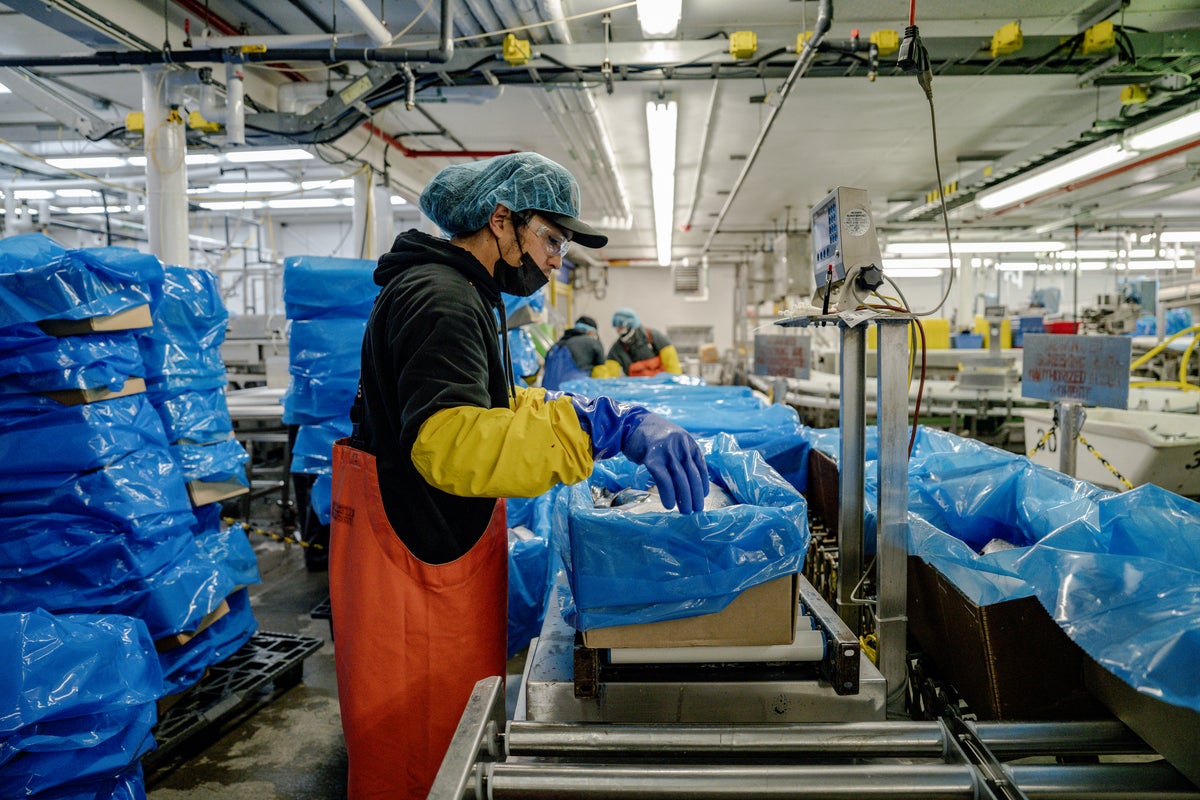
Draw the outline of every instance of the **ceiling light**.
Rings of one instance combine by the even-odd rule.
[[[652,189],[658,263],[662,266],[669,266],[671,262],[671,248],[674,219],[674,193],[677,123],[677,105],[675,101],[649,101],[646,107]]]
[[[1144,131],[1127,136],[1125,141],[1128,147],[1137,150],[1151,150],[1189,138],[1200,135],[1200,110],[1196,110],[1170,121],[1150,127]]]
[[[126,159],[115,156],[87,156],[85,157],[73,157],[47,158],[46,163],[51,166],[62,169],[95,169],[118,168],[126,165]]]
[[[255,193],[280,193],[297,191],[299,187],[296,183],[284,181],[261,181],[257,182],[239,182],[217,183],[212,186],[212,190],[219,193],[232,193],[236,194]]]
[[[190,154],[185,156],[185,163],[192,166],[199,165],[208,165],[218,163],[220,160],[219,156],[212,154]],[[147,162],[147,156],[130,156],[126,160],[130,166],[144,167]]]
[[[391,205],[404,205],[408,204],[407,199],[401,196],[396,195],[392,195],[390,199]]]
[[[1171,232],[1163,232],[1159,237],[1161,242],[1168,243],[1178,242],[1181,243],[1200,243],[1200,231],[1173,231]]]
[[[1137,260],[1128,262],[1127,268],[1131,270],[1187,269],[1194,269],[1195,265],[1195,261],[1191,259],[1182,259],[1178,260],[1149,260],[1139,261]]]
[[[892,277],[897,278],[924,278],[939,277],[946,274],[943,269],[933,268],[897,267],[888,270],[888,274]]]
[[[1025,178],[1002,184],[1002,188],[982,192],[976,196],[976,202],[984,211],[1005,207],[1050,190],[1055,189],[1134,157],[1134,153],[1123,150],[1118,145],[1110,145],[1066,160],[1059,165]]]
[[[75,215],[95,215],[107,213],[117,213],[130,211],[129,206],[122,206],[112,205],[110,206],[70,206],[65,209],[65,213]]]
[[[199,207],[209,210],[250,210],[261,209],[263,205],[262,201],[251,200],[249,201],[225,201],[203,202],[199,203]]]
[[[225,158],[230,162],[241,163],[251,163],[271,161],[283,161],[306,160],[314,157],[308,151],[301,149],[259,150],[249,149],[245,150],[236,150],[225,154]]]
[[[354,182],[352,178],[345,178],[343,179],[309,180],[301,182],[301,188],[305,190],[336,190],[353,188]]]
[[[1018,271],[1022,272],[1039,270],[1040,266],[1037,262],[1004,262],[996,265],[997,271]],[[1050,269],[1049,264],[1044,268]]]
[[[953,242],[953,251],[957,253],[1024,253],[1053,252],[1063,249],[1067,245],[1054,241],[1014,241],[1012,242]],[[946,253],[945,242],[897,242],[888,244],[885,248],[886,252],[901,255],[937,255]]]
[[[682,0],[637,0],[637,13],[643,36],[647,38],[664,37],[670,37],[676,34],[680,20]]]
[[[1063,259],[1116,259],[1119,255],[1118,251],[1114,250],[1090,249],[1092,250],[1069,250],[1065,249],[1059,251],[1055,254],[1056,258]]]
[[[950,260],[946,258],[906,258],[904,259],[884,259],[883,266],[886,274],[893,274],[895,270],[909,268],[947,270],[951,268]],[[954,266],[959,266],[962,262],[958,259],[954,259]]]
[[[55,196],[53,192],[45,190],[30,189],[24,190],[15,190],[13,193],[14,198],[18,199],[33,200],[44,200],[51,199]]]
[[[328,208],[345,204],[335,198],[295,198],[291,199],[270,200],[267,204],[269,208],[278,209],[319,208]]]
[[[68,198],[91,197],[95,195],[94,191],[90,189],[74,188],[64,188],[56,190],[55,194],[60,197]]]
[[[10,93],[12,91],[8,87],[1,83],[0,84],[0,94]]]

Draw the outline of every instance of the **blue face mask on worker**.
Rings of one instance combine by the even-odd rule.
[[[509,264],[501,254],[494,265],[493,276],[501,291],[514,296],[523,297],[530,296],[547,284],[549,279],[535,261],[524,249],[518,233],[516,240],[521,253],[519,264],[515,267]],[[528,224],[528,218],[519,218],[522,224]],[[514,214],[514,231],[517,230],[516,214]],[[499,239],[497,245],[499,252]]]

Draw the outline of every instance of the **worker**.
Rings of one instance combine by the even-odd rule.
[[[332,522],[329,574],[339,698],[349,762],[349,798],[425,798],[476,681],[506,670],[507,528],[503,497],[538,497],[560,482],[571,484],[589,476],[594,460],[622,454],[647,468],[666,506],[687,513],[702,511],[709,479],[701,450],[682,428],[639,407],[515,385],[506,346],[503,292],[527,297],[546,283],[571,244],[602,248],[608,239],[579,219],[579,185],[565,168],[539,154],[523,152],[446,167],[433,177],[420,196],[420,209],[446,233],[448,240],[414,230],[399,234],[374,273],[381,288],[368,321],[362,347],[362,377],[352,416],[356,432],[334,446]]]
[[[643,327],[637,315],[632,309],[623,307],[615,311],[612,318],[612,326],[616,329],[618,338],[611,347],[608,354],[609,363],[616,366],[626,375],[638,377],[652,376],[663,372],[682,374],[682,369],[677,352],[665,335],[656,330]]]
[[[590,316],[580,316],[572,327],[566,330],[546,354],[541,385],[547,389],[556,390],[564,383],[573,379],[591,377],[600,378],[618,376],[619,372],[610,373],[603,347],[600,341],[597,322]]]

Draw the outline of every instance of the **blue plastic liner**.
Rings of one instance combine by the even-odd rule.
[[[83,405],[65,406],[47,398],[27,396],[28,404],[22,407],[8,403],[0,416],[0,484],[5,494],[19,490],[40,491],[58,486],[68,474],[85,472],[110,465],[129,454],[144,449],[166,447],[166,439],[160,419],[143,393]]]
[[[251,609],[248,590],[242,589],[226,597],[230,611],[183,645],[159,654],[164,676],[163,692],[168,695],[179,693],[194,685],[201,679],[208,668],[230,657],[248,641],[259,627]]]
[[[1196,679],[1196,666],[1200,661],[1200,505],[1153,485],[1144,485],[1123,494],[1106,496],[1099,501],[1098,525],[1086,519],[1060,528],[1029,549],[1016,564],[1017,573],[1033,587],[1040,602],[1074,642],[1110,672],[1141,693],[1170,704],[1200,711],[1200,683]]]
[[[332,466],[332,449],[334,442],[339,439],[349,437],[352,431],[352,425],[347,414],[344,418],[330,419],[318,425],[305,425],[300,427],[293,448],[292,455],[291,472],[309,474],[331,474]]]
[[[375,260],[309,256],[294,256],[284,259],[284,283],[283,296],[287,318],[291,320],[314,319],[332,315],[366,318],[380,289],[374,282]]]
[[[215,562],[221,564],[235,585],[242,586],[260,583],[261,579],[256,555],[242,523],[237,523],[226,529],[204,534],[196,538],[196,543],[202,553]]]
[[[731,437],[718,436],[706,458],[711,478],[729,492],[739,504],[687,516],[672,512],[633,513],[617,508],[595,508],[587,483],[576,484],[563,493],[554,509],[554,545],[566,570],[573,598],[563,608],[564,618],[580,630],[687,617],[719,611],[747,588],[801,570],[809,538],[806,500],[767,465],[757,452],[739,450]]]
[[[504,304],[506,316],[511,319],[518,311],[527,307],[533,312],[537,313],[543,311],[545,307],[545,290],[544,288],[528,296],[523,297],[502,293],[501,298]]]
[[[289,331],[289,373],[295,376],[313,376],[358,373],[361,361],[362,344],[366,326],[366,317],[327,316],[316,320],[297,320],[292,322]]]
[[[37,325],[27,323],[0,329],[0,393],[32,393],[79,389],[106,388],[112,391],[120,391],[129,377],[145,377],[145,372],[135,333],[131,331],[57,337],[43,333]]]
[[[115,775],[69,782],[42,792],[36,796],[36,800],[145,800],[146,796],[142,763],[139,759]]]
[[[611,397],[620,401],[644,404],[652,401],[684,396],[693,400],[706,399],[725,399],[739,397],[755,397],[753,390],[747,386],[710,386],[698,377],[662,373],[652,377],[589,378],[569,381],[560,386],[561,390],[591,397]]]
[[[359,371],[356,365],[353,372],[307,377],[293,375],[283,397],[283,423],[290,425],[318,425],[332,418],[343,417],[347,419],[356,394],[359,380]]]
[[[79,320],[115,314],[144,304],[157,305],[163,281],[163,268],[157,257],[122,247],[93,248],[82,250],[68,250],[42,234],[24,234],[0,239],[0,327],[49,319]]]
[[[244,469],[249,457],[241,443],[236,438],[230,438],[224,441],[211,444],[196,444],[178,443],[170,446],[171,455],[181,467],[185,480],[222,481],[232,481],[248,487],[249,483]]]
[[[219,349],[225,337],[228,315],[220,296],[218,280],[214,274],[205,270],[171,266],[165,269],[164,300],[155,315],[155,326],[139,336],[149,384],[154,388],[195,391],[222,387],[226,384],[224,364]]]
[[[329,525],[331,521],[332,489],[332,475],[331,471],[319,474],[310,489],[309,500],[310,506],[316,515],[321,525]]]
[[[531,335],[524,327],[507,330],[509,345],[514,375],[520,378],[529,378],[536,375],[541,368],[541,361]]]
[[[20,729],[48,721],[141,706],[156,701],[161,695],[161,671],[147,627],[140,620],[114,615],[53,615],[42,609],[29,612],[0,614],[0,651],[7,655],[0,663],[0,736],[6,738]]]
[[[174,393],[151,392],[149,396],[161,419],[169,442],[186,442],[194,444],[212,444],[228,440],[233,434],[233,428],[224,388],[215,388],[198,391],[181,391]]]
[[[521,539],[510,530],[508,538],[509,579],[508,584],[507,648],[509,659],[528,646],[531,639],[539,634],[545,611],[546,597],[549,584],[549,548],[547,538],[537,537]]]

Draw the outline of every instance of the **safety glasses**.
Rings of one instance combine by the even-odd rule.
[[[534,231],[535,236],[541,240],[544,248],[549,256],[564,256],[570,248],[572,242],[569,238],[557,236],[549,225],[539,222],[534,229],[531,216],[527,215],[514,213],[524,224],[531,227]]]

